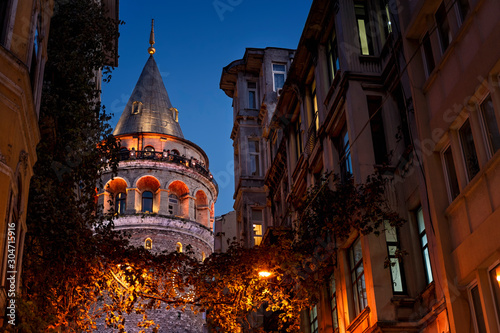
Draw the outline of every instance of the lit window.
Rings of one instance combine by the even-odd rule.
[[[272,64],[273,76],[274,87],[274,91],[279,91],[277,90],[282,89],[285,81],[286,75],[286,65],[284,64]]]
[[[330,85],[332,84],[336,73],[340,68],[338,50],[336,35],[335,31],[333,31],[329,41],[328,42],[326,51],[327,53],[328,72],[329,76]]]
[[[403,294],[405,290],[404,272],[402,264],[400,260],[396,254],[400,247],[398,238],[397,229],[393,226],[391,226],[389,222],[385,220],[385,232],[390,268],[392,283],[393,294]]]
[[[351,177],[352,173],[352,168],[350,150],[349,138],[347,129],[348,128],[344,127],[337,141],[337,149],[339,154],[340,174],[342,181],[346,181]]]
[[[468,179],[470,182],[479,171],[479,165],[476,153],[472,131],[470,124],[469,119],[467,119],[460,129],[459,133],[462,149],[463,156],[467,172]]]
[[[318,325],[317,310],[317,306],[315,305],[310,309],[309,314],[310,318],[310,332],[313,333],[317,333],[318,331]]]
[[[443,1],[435,14],[436,24],[443,54],[445,52],[451,42],[452,38],[449,22],[447,17],[447,13],[445,4]]]
[[[369,17],[369,13],[366,1],[362,0],[354,1],[356,19],[361,52],[362,55],[373,55],[374,53],[372,39],[371,35]]]
[[[430,40],[429,35],[430,34],[426,33],[423,38],[421,44],[422,42],[422,50],[424,58],[426,70],[426,73],[427,77],[431,74],[435,67],[434,57]]]
[[[359,315],[362,311],[367,305],[367,298],[364,271],[362,249],[360,238],[358,237],[353,244],[349,249],[350,270],[351,274],[352,292],[353,299],[354,305],[355,316]]]
[[[247,82],[248,92],[248,108],[252,109],[256,109],[257,102],[256,101],[257,92],[256,87],[256,82]]]
[[[148,237],[145,241],[145,242],[144,246],[146,250],[151,250],[152,248],[152,240],[149,238]]]
[[[495,303],[497,319],[500,321],[500,264],[497,265],[497,266],[493,268],[490,272],[490,277],[494,301]]]
[[[460,191],[457,178],[451,147],[447,147],[443,152],[442,155],[443,164],[445,169],[446,177],[449,193],[450,201],[452,201],[459,195]]]
[[[487,332],[480,296],[480,292],[477,284],[469,289],[470,302],[469,302],[472,314],[474,327],[475,328],[475,332],[480,333],[485,333]]]
[[[139,101],[135,101],[132,103],[131,112],[133,114],[139,114],[141,112],[143,103]]]
[[[332,314],[332,322],[333,330],[339,329],[338,328],[338,312],[337,308],[336,289],[336,285],[334,275],[333,273],[330,278],[330,287],[329,285],[330,293],[330,298]]]
[[[490,95],[481,103],[481,113],[483,120],[487,138],[489,145],[491,154],[493,154],[500,149],[500,135],[497,120],[495,116],[495,111],[493,107],[493,103]]]
[[[258,139],[249,139],[248,142],[249,155],[250,165],[250,175],[255,176],[260,176],[260,150],[259,143],[260,143]]]
[[[183,247],[182,243],[178,242],[177,242],[176,246],[176,250],[178,253],[182,253],[183,251]]]
[[[390,15],[389,0],[381,0],[380,2],[382,21],[385,37],[386,38],[388,37],[391,32],[392,34],[392,24]]]
[[[125,213],[126,205],[126,193],[122,192],[120,193],[118,193],[115,199],[115,212],[119,214],[123,214]]]
[[[142,212],[152,212],[153,210],[153,193],[149,191],[145,191],[142,195]]]
[[[430,283],[433,281],[433,276],[431,266],[429,250],[428,245],[428,241],[426,233],[423,212],[422,207],[419,207],[416,212],[416,216],[417,222],[420,241],[422,256],[424,265],[426,281],[428,285]]]
[[[319,123],[318,106],[318,102],[316,86],[316,82],[314,79],[311,85],[311,120],[310,125],[311,127],[313,122],[314,124],[314,128],[316,132],[319,130]]]
[[[202,251],[202,261],[204,262],[206,258],[206,256],[205,252]]]
[[[177,196],[174,194],[169,194],[168,203],[168,211],[170,215],[178,215],[178,205],[179,201]]]
[[[253,229],[254,245],[260,245],[261,241],[262,241],[263,231],[263,210],[261,209],[256,209],[252,208],[251,211],[251,220],[253,225]]]

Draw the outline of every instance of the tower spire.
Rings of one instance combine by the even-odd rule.
[[[150,38],[149,41],[150,47],[148,49],[149,54],[153,55],[155,52],[156,51],[154,47],[152,46],[155,44],[154,31],[154,19],[152,19],[151,28]]]

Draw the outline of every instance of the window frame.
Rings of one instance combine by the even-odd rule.
[[[154,194],[152,191],[146,190],[147,191],[143,191],[141,195],[141,212],[146,213],[153,213],[154,199]],[[146,210],[145,204],[145,200],[151,201],[151,209],[150,211]],[[151,193],[151,198],[143,196],[147,193]]]
[[[310,333],[317,333],[319,332],[317,304],[316,304],[310,308],[309,311],[309,319]]]
[[[470,183],[481,170],[477,154],[476,143],[476,139],[474,136],[472,127],[469,116],[462,124],[458,130],[457,129],[458,134],[459,142],[461,150],[462,161],[465,172],[467,183]],[[470,130],[470,136],[472,139],[472,146],[468,145],[468,146],[464,145],[464,139],[462,130],[467,123]],[[474,156],[466,156],[466,151],[464,150],[469,148],[473,148],[473,151],[469,151],[474,153],[475,161],[477,168],[476,172],[474,174],[474,169],[472,169],[473,165],[469,165],[468,158],[472,158]]]
[[[422,259],[425,276],[426,285],[428,285],[434,281],[434,275],[432,269],[432,263],[430,258],[429,241],[427,234],[427,231],[425,225],[425,220],[424,216],[423,207],[419,206],[415,211],[415,218],[417,227],[417,231],[419,236],[419,246]],[[423,228],[422,231],[420,229],[420,222],[421,220]],[[425,235],[425,245],[423,239]],[[422,216],[420,221],[419,216]]]
[[[353,303],[354,317],[356,317],[363,312],[364,309],[368,306],[367,295],[363,258],[363,247],[361,242],[361,238],[362,237],[358,236],[351,245],[348,249],[349,265],[349,270],[351,285],[352,299]],[[355,262],[354,254],[354,250],[358,243],[361,251],[361,259]],[[361,268],[361,271],[358,269]]]
[[[271,67],[272,71],[273,83],[273,91],[277,92],[281,89],[284,87],[282,86],[277,88],[276,83],[276,75],[283,75],[283,85],[286,81],[287,71],[287,65],[286,63],[272,62]],[[279,70],[275,69],[274,65],[283,66],[284,66],[284,70]]]
[[[482,134],[483,132],[484,142],[488,155],[488,159],[491,159],[496,152],[500,150],[500,130],[498,125],[498,121],[496,117],[495,109],[491,93],[488,93],[477,105],[481,126]],[[483,105],[489,101],[491,104],[491,108],[493,112],[493,119],[486,119]],[[497,132],[496,134],[498,137],[499,141],[496,148],[493,140],[492,139],[493,134],[491,133],[489,124],[493,124],[495,127]]]
[[[440,5],[434,14],[434,18],[435,20],[437,33],[440,44],[442,55],[446,52],[450,45],[453,39],[452,35],[450,22],[448,18],[448,11],[446,7],[445,1],[442,1]],[[446,31],[442,30],[446,28]]]
[[[247,94],[248,99],[247,104],[249,109],[257,109],[257,99],[258,101],[257,94],[257,82],[253,81],[247,81],[247,88],[248,96]],[[253,87],[251,87],[251,84],[256,85]],[[252,92],[253,94],[253,98],[251,98]],[[253,101],[253,103],[250,102]]]
[[[338,49],[338,45],[336,33],[335,28],[331,33],[328,41],[326,47],[326,54],[328,71],[329,85],[331,86],[334,81],[338,71],[340,71],[340,59]]]
[[[262,170],[261,159],[260,138],[251,137],[247,139],[248,153],[248,175],[251,176],[260,177]],[[251,170],[253,165],[255,165],[255,170]],[[250,148],[256,148],[254,150]]]
[[[390,225],[388,221],[384,221],[385,229],[386,243],[387,247],[388,259],[391,266],[389,268],[391,276],[392,288],[394,295],[406,295],[407,291],[404,267],[403,263],[395,254],[397,250],[401,250],[399,232],[398,228]],[[396,291],[396,286],[394,270],[395,266],[397,268],[400,279],[401,287],[401,291]],[[389,238],[392,236],[395,240]],[[391,251],[394,250],[394,253]]]
[[[126,205],[127,193],[125,192],[120,192],[116,194],[115,199],[115,213],[118,214],[124,214],[126,210]],[[120,196],[123,194],[123,197]]]
[[[354,0],[353,4],[354,6],[355,23],[357,31],[359,46],[360,55],[365,56],[375,56],[375,51],[374,42],[371,29],[370,15],[369,14],[370,10],[369,6],[368,1],[364,0]],[[368,53],[364,53],[364,48],[361,33],[360,21],[363,21],[364,29],[364,36],[366,39],[366,47]],[[358,9],[357,7],[362,6],[363,14],[358,13]]]
[[[427,78],[431,75],[435,68],[436,63],[435,61],[434,54],[430,37],[429,32],[426,32],[420,41],[421,47],[422,59],[424,64],[426,77]]]
[[[457,172],[454,160],[453,150],[449,142],[442,150],[440,154],[442,163],[445,181],[446,186],[448,195],[449,203],[453,202],[460,194],[460,185],[459,185]],[[449,164],[445,155],[448,150],[450,152],[451,160],[451,164]],[[456,194],[451,183],[453,179],[456,184],[456,190],[457,190]],[[452,166],[452,170],[448,167],[451,165]],[[453,171],[453,176],[452,178],[451,171]]]
[[[180,201],[178,196],[174,193],[170,193],[168,196],[168,212],[170,215],[177,216],[179,213],[179,205]]]
[[[250,210],[250,219],[252,226],[252,237],[254,246],[257,246],[261,244],[263,238],[264,228],[264,209],[260,207],[251,207]],[[261,219],[255,219],[254,212],[260,212],[261,216]],[[260,229],[260,233],[258,233],[258,229]],[[257,226],[257,231],[256,229]]]
[[[332,323],[332,327],[334,332],[338,331],[339,327],[338,320],[338,311],[337,300],[336,283],[335,278],[333,273],[330,277],[329,282],[328,288],[329,290],[329,296],[331,309]]]
[[[480,308],[476,310],[476,305],[474,301],[474,297],[473,292],[474,289],[477,289],[478,294],[479,298],[481,297],[480,292],[481,294],[481,290],[479,289],[479,285],[477,280],[472,281],[467,288],[468,299],[469,303],[469,308],[473,326],[474,326],[474,332],[479,333],[484,333],[480,331],[479,332],[478,321],[478,315],[481,314],[482,316],[482,324],[483,324],[485,328],[484,332],[486,332],[486,322],[482,305],[480,303]],[[478,314],[477,310],[481,311]]]

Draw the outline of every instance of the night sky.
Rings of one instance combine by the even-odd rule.
[[[231,100],[219,87],[222,68],[235,60],[242,58],[247,47],[265,48],[270,47],[296,48],[309,11],[312,0],[196,0],[162,1],[144,0],[140,1],[120,0],[120,19],[126,23],[120,27],[119,52],[119,66],[114,70],[111,83],[103,84],[102,100],[108,112],[115,114],[110,124],[114,128],[127,102],[148,57],[147,50],[152,17],[155,19],[155,58],[173,106],[179,110],[179,121],[185,138],[200,146],[208,155],[210,162],[210,170],[219,184],[219,197],[215,206],[215,216],[222,215],[232,210],[234,189],[233,150],[230,135],[232,128],[232,111]]]

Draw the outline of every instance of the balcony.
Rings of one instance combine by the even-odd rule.
[[[218,192],[218,185],[216,181],[213,176],[208,169],[206,169],[202,162],[198,161],[195,159],[182,156],[165,151],[161,152],[149,151],[137,151],[133,149],[131,150],[124,150],[120,151],[118,157],[119,161],[144,160],[151,160],[159,162],[168,163],[174,163],[178,165],[182,165],[188,168],[192,169],[206,178],[213,183]]]

